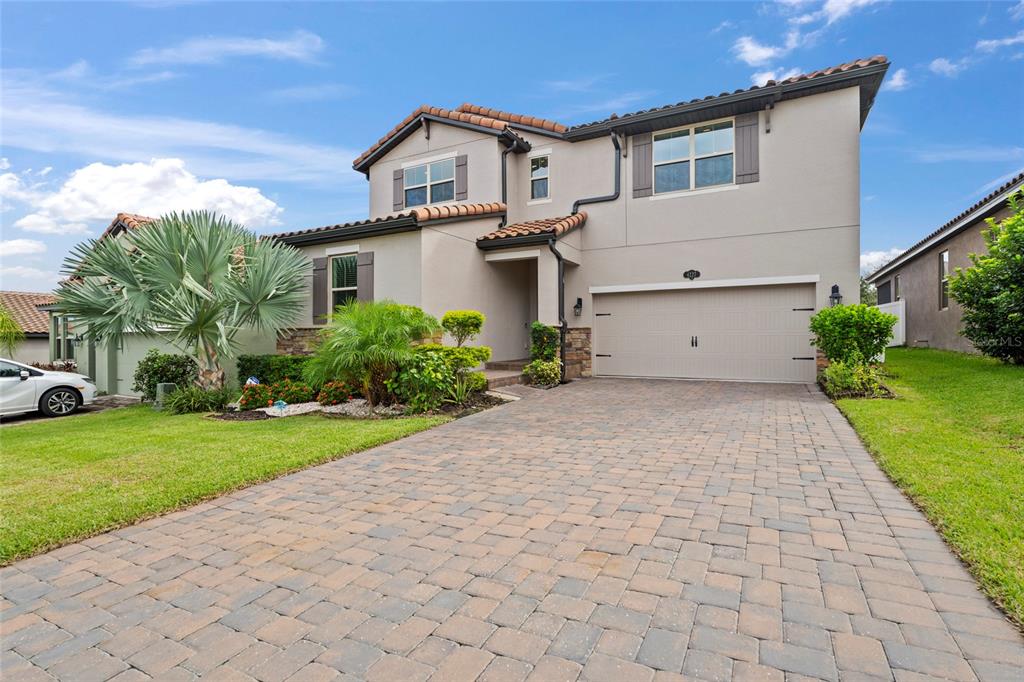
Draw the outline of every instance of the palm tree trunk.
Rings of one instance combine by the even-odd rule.
[[[215,349],[201,342],[198,349],[198,357],[199,365],[198,382],[199,386],[205,390],[213,390],[223,388],[225,383],[225,373],[219,362],[219,358]]]

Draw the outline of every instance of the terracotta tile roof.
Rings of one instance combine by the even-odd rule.
[[[397,125],[353,161],[353,166],[357,166],[389,141],[404,128],[424,114],[502,131],[508,127],[508,123],[498,119],[467,112],[452,110],[426,105],[422,105],[410,114]]]
[[[26,334],[47,334],[49,330],[48,325],[48,314],[37,309],[36,306],[53,304],[56,300],[52,294],[47,293],[4,291],[0,291],[0,303],[12,316]]]
[[[865,278],[870,281],[898,261],[904,258],[946,230],[969,217],[991,201],[1003,194],[1011,196],[1014,190],[1021,188],[1024,181],[1024,172],[1021,172],[981,199],[930,233],[906,250],[877,269]]]
[[[507,122],[516,125],[535,128],[557,133],[562,133],[568,130],[568,126],[552,121],[536,117],[517,114],[502,111],[469,103],[463,103],[455,111],[476,114]]]
[[[151,223],[156,220],[150,217],[128,213],[118,213],[117,215],[101,236],[101,239],[113,233],[115,233],[120,229],[136,229],[141,225]]]
[[[765,89],[794,84],[819,78],[875,65],[888,64],[888,59],[883,54],[864,59],[860,59],[807,73],[801,74],[779,81],[769,80],[764,85],[738,89],[732,92],[723,92],[718,95],[709,95],[704,97],[620,115],[614,114],[605,119],[572,126],[568,131],[574,131],[614,121],[619,122],[626,122],[632,117],[659,112],[686,105],[690,105],[713,100],[731,95],[754,92]]]
[[[386,217],[345,223],[273,234],[268,237],[279,239],[330,231],[361,228],[376,225],[385,226],[389,223],[406,222],[412,220],[416,225],[436,220],[481,217],[489,215],[504,214],[506,210],[506,204],[499,202],[489,203],[451,204],[436,206],[418,207],[411,210]]]
[[[549,234],[559,237],[585,224],[587,217],[586,212],[580,212],[569,216],[549,218],[523,222],[509,225],[479,237],[477,241],[489,241],[545,234]]]

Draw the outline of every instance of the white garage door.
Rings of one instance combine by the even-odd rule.
[[[815,377],[814,349],[810,344],[809,321],[815,302],[814,284],[796,284],[595,295],[594,374],[599,376],[666,377],[791,382],[812,382]]]

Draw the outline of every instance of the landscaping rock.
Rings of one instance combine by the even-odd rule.
[[[281,409],[275,407],[257,408],[258,410],[267,414],[272,417],[284,417],[310,413],[324,410],[324,408],[319,402],[311,402],[290,404]]]
[[[337,405],[322,407],[322,411],[327,414],[357,417],[365,417],[369,416],[369,408],[366,400],[361,398],[357,398]],[[405,412],[405,407],[400,404],[383,406],[379,405],[374,408],[374,416],[402,416]]]

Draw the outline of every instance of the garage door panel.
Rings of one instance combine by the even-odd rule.
[[[595,299],[596,318],[594,331],[595,375],[634,376],[806,382],[814,380],[814,362],[793,358],[813,356],[808,326],[815,295],[815,285],[767,286],[597,295]],[[690,340],[698,336],[698,347],[693,347]]]

